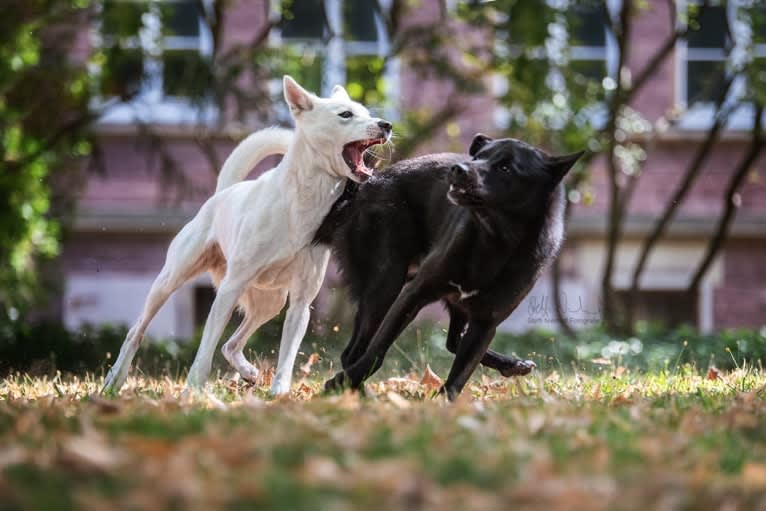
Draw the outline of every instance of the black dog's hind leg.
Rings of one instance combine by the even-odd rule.
[[[487,349],[495,333],[495,329],[489,322],[470,321],[456,349],[456,356],[447,379],[439,392],[446,393],[450,401],[454,400],[459,394],[479,364],[486,355]]]
[[[389,310],[366,350],[358,360],[326,382],[325,391],[335,391],[345,388],[358,389],[367,378],[380,368],[387,351],[404,329],[424,306],[434,301],[440,294],[417,278],[405,286]]]
[[[488,348],[480,363],[485,366],[496,370],[506,377],[529,374],[536,366],[535,362],[528,360],[521,360],[515,357],[498,353]],[[446,346],[451,353],[456,354],[468,320],[467,315],[456,307],[448,304],[447,308],[450,315],[450,323],[447,337]]]

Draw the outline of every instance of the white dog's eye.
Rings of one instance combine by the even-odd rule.
[[[338,114],[341,117],[345,119],[351,118],[353,115],[354,114],[350,111],[344,111]]]

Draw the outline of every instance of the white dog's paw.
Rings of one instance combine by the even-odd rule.
[[[259,375],[259,371],[253,364],[249,362],[241,352],[236,354],[230,355],[224,350],[224,356],[233,368],[239,373],[241,378],[251,384],[255,384]]]
[[[188,374],[186,382],[186,387],[192,389],[199,390],[203,388],[207,380],[207,372],[204,373],[193,366],[191,367]]]
[[[114,365],[107,374],[105,378],[103,386],[100,394],[109,396],[118,394],[120,389],[127,378],[127,374],[122,374],[122,371],[116,370]]]
[[[247,361],[246,365],[241,365],[236,369],[239,373],[241,378],[251,384],[256,384],[259,374],[259,370],[254,366]]]
[[[271,388],[271,392],[273,396],[278,396],[290,393],[291,389],[289,381],[285,382],[286,381],[281,381],[277,378],[275,378]]]

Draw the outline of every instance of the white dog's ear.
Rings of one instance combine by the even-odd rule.
[[[283,78],[284,97],[292,113],[296,114],[303,111],[310,111],[313,107],[312,95],[297,83],[293,78],[286,74]]]
[[[334,97],[341,99],[350,101],[351,100],[345,88],[340,85],[336,85],[332,90],[331,96]]]

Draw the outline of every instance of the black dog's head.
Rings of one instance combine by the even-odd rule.
[[[469,150],[472,160],[452,166],[449,175],[449,200],[455,204],[466,207],[487,208],[507,211],[533,213],[545,205],[551,193],[583,153],[579,152],[568,155],[556,157],[550,156],[541,150],[518,140],[508,138],[494,140],[479,133],[474,138]]]

